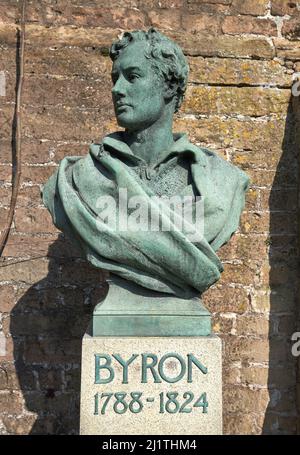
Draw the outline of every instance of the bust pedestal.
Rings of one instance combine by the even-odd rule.
[[[92,434],[106,435],[127,434],[161,435],[222,434],[222,349],[221,340],[216,336],[210,334],[210,314],[201,304],[200,300],[195,298],[190,300],[180,299],[173,296],[163,296],[143,289],[139,295],[130,283],[112,284],[105,300],[95,308],[92,324],[83,339],[82,352],[81,400],[80,413],[80,433],[85,435]]]

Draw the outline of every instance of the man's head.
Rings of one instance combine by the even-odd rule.
[[[116,114],[119,124],[127,128],[130,123],[152,121],[162,113],[166,105],[172,105],[172,113],[177,112],[182,102],[186,88],[188,75],[188,64],[179,46],[151,27],[150,31],[142,31],[126,32],[120,40],[111,45],[110,56],[113,61],[112,77],[114,85],[112,91]]]

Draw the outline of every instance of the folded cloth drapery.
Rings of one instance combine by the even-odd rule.
[[[126,189],[128,200],[133,197],[143,197],[162,220],[171,214],[165,211],[159,212],[153,189],[133,171],[133,167],[139,160],[122,139],[122,131],[107,136],[98,144],[91,144],[89,152],[85,157],[65,157],[61,162],[58,169],[44,186],[42,194],[44,203],[50,212],[55,226],[66,234],[80,249],[82,255],[95,266],[109,271],[149,289],[185,297],[202,293],[218,280],[223,269],[222,265],[215,252],[228,241],[238,227],[240,215],[245,203],[245,193],[249,184],[249,179],[245,173],[207,149],[198,147],[190,143],[186,135],[176,135],[174,145],[165,161],[175,156],[188,155],[193,183],[201,196],[204,204],[204,232],[200,239],[193,241],[174,225],[174,219],[168,220],[174,229],[164,231],[140,230],[133,232],[129,229],[121,229],[106,222],[101,216],[102,206],[99,202],[100,197],[110,197],[117,202],[120,197],[119,189]]]

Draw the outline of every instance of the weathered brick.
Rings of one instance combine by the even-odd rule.
[[[234,118],[225,118],[215,115],[210,115],[208,119],[204,118],[198,120],[181,118],[175,119],[175,127],[176,131],[187,131],[192,141],[202,142],[207,145],[212,144],[211,147],[230,147],[242,150],[254,150],[261,151],[262,149],[271,151],[276,150],[281,150],[281,145],[284,137],[285,125],[286,119],[273,118],[268,121],[241,120]],[[258,171],[263,173],[266,171]],[[262,161],[261,165],[265,164]]]
[[[234,151],[230,153],[231,157],[231,162],[238,166],[243,166],[243,169],[247,169],[253,167],[258,168],[256,167],[264,168],[270,170],[276,170],[280,161],[282,157],[282,149],[279,143],[277,150],[274,149],[265,151],[264,160],[262,164],[261,159],[261,154],[258,150],[248,152],[238,151]],[[295,161],[295,156],[293,152],[286,158],[286,165],[294,166]]]
[[[184,7],[185,3],[185,0],[138,0],[138,6],[146,10],[151,10],[160,8],[163,9],[167,9],[180,8]],[[119,1],[115,0],[117,4],[116,6],[118,6],[118,2]]]
[[[2,207],[9,207],[11,199],[11,187],[1,187],[0,185],[0,203]]]
[[[238,114],[254,116],[261,116],[268,115],[272,113],[279,113],[287,110],[290,97],[290,90],[269,89],[245,87],[201,87],[189,87],[187,91],[187,96],[182,109],[185,113],[208,114]]]
[[[33,426],[35,422],[38,418],[36,414],[29,415],[27,414],[25,415],[15,416],[11,416],[7,415],[3,416],[3,422],[5,426],[8,433],[14,435],[26,435],[30,433]]]
[[[0,70],[2,74],[4,73],[4,80],[5,88],[1,87],[1,97],[3,101],[3,105],[5,102],[7,105],[11,104],[15,102],[15,68],[14,66],[10,67],[10,66],[6,61],[2,61],[1,63],[0,61]],[[3,76],[1,78],[1,83],[3,80]],[[0,53],[3,52],[1,48]]]
[[[270,36],[277,36],[277,26],[275,22],[269,19],[264,19],[254,18],[250,16],[226,16],[222,24],[222,32],[226,34],[234,35],[238,35],[244,33],[263,35]]]
[[[220,36],[207,36],[207,34],[184,34],[166,30],[166,34],[174,38],[187,54],[192,55],[251,58],[262,58],[271,59],[274,54],[273,48],[266,38],[248,37]],[[40,25],[30,24],[27,27],[27,37],[26,41],[28,45],[43,46],[47,47],[54,46],[57,48],[64,46],[95,47],[102,49],[107,53],[111,43],[117,39],[118,30],[98,27],[93,29],[83,28],[79,28],[73,29],[67,26],[49,27],[46,28]],[[11,45],[15,44],[15,35],[13,27],[6,25],[0,24],[0,39],[4,44]]]
[[[296,61],[300,60],[300,48],[299,43],[290,41],[286,39],[282,38],[275,38],[273,39],[276,51],[276,56],[282,59],[287,60]]]
[[[126,8],[140,8],[141,10],[141,1],[139,0],[111,0],[109,3],[109,7],[115,9],[119,7]],[[105,0],[90,0],[88,3],[89,5],[101,8],[103,7],[107,7],[107,1]],[[75,6],[82,6],[82,0],[71,0],[71,4]],[[164,4],[169,5],[170,1],[172,2],[172,0],[167,0],[163,0],[160,2],[163,6]],[[61,0],[61,3],[64,2],[66,6],[70,2],[67,0]],[[180,1],[182,0],[174,0],[174,3],[179,5],[180,7]],[[45,1],[51,5],[52,2],[48,0],[42,0]],[[153,1],[151,0],[145,0],[148,1]],[[165,6],[168,7],[170,6]]]
[[[1,324],[2,328],[1,329],[5,337],[9,337],[11,335],[10,330],[10,316],[6,314],[4,314],[2,315]]]
[[[37,46],[53,46],[57,47],[68,46],[91,47],[96,46],[108,50],[112,42],[116,40],[120,30],[116,28],[97,27],[93,28],[76,27],[59,25],[61,26],[46,27],[40,24],[27,24],[26,29],[26,44]],[[15,26],[0,23],[0,39],[1,43],[14,46],[16,42],[16,33]]]
[[[50,161],[49,152],[50,147],[49,143],[41,140],[37,141],[31,141],[23,140],[22,143],[22,151],[21,155],[22,157],[22,163],[26,163],[37,164],[37,163],[42,164],[46,163]],[[12,150],[10,141],[4,140],[0,141],[1,153],[1,163],[8,164],[12,163]]]
[[[48,166],[38,166],[24,165],[22,168],[22,175],[21,173],[22,180],[21,178],[22,183],[29,183],[37,185],[38,184],[44,184],[53,173],[55,172],[56,168],[57,167],[52,164]]]
[[[242,288],[224,287],[226,286],[218,288],[212,288],[205,292],[203,296],[203,301],[206,308],[212,313],[217,312],[233,312],[238,314],[247,311],[249,304],[248,294],[246,290]]]
[[[42,203],[41,194],[41,190],[39,186],[37,185],[31,185],[33,186],[21,187],[18,193],[17,203],[17,207],[33,207],[40,206]]]
[[[15,212],[15,222],[17,232],[39,233],[37,232],[46,233],[54,233],[58,231],[53,224],[52,218],[49,212],[44,208],[21,208],[17,208]]]
[[[237,58],[272,59],[274,55],[274,51],[273,47],[267,39],[262,37],[239,37],[227,35],[223,35],[211,36],[203,33],[191,34],[186,33],[166,32],[168,36],[176,41],[183,49],[186,54],[192,56],[216,57]]]
[[[296,298],[295,293],[292,289],[272,290],[271,293],[267,292],[263,290],[255,291],[251,296],[250,304],[251,304],[252,311],[259,313],[270,313],[271,310],[273,314],[280,312],[288,312],[294,311]]]
[[[13,0],[12,1],[8,1],[2,0],[0,6],[0,14],[1,22],[8,23],[14,23],[19,16],[20,12],[20,9],[17,1]]]
[[[187,9],[192,12],[212,14],[218,13],[223,14],[228,14],[230,10],[232,0],[224,0],[220,1],[208,0],[187,0]]]
[[[265,14],[267,10],[269,1],[267,0],[233,0],[231,6],[231,14],[241,14],[257,16],[258,15],[265,15]]]
[[[13,308],[15,301],[15,294],[14,289],[12,286],[8,285],[3,285],[1,286],[0,287],[0,312],[4,313],[8,312]]]
[[[214,35],[220,33],[221,27],[222,16],[214,14],[200,13],[202,14],[184,14],[182,18],[182,28],[190,33],[206,32],[210,35]]]
[[[23,100],[25,104],[30,104],[30,106],[60,106],[64,109],[70,107],[87,108],[85,109],[97,108],[100,104],[103,109],[108,109],[112,107],[112,101],[110,96],[107,96],[107,92],[103,93],[103,85],[107,86],[108,94],[110,90],[110,78],[99,78],[99,80],[82,80],[79,78],[60,78],[45,76],[34,77],[26,77],[24,84],[24,95]]]
[[[23,367],[18,362],[16,367],[15,363],[2,362],[0,368],[0,389],[13,391],[14,390],[32,390],[36,388],[35,380],[32,369]]]
[[[60,257],[79,257],[80,255],[78,250],[67,240],[60,235],[49,235],[43,236],[40,234],[40,236],[24,234],[14,233],[9,236],[3,253],[3,257],[19,257],[30,256],[28,257],[46,256],[59,258]]]
[[[14,348],[15,344],[12,338],[12,337],[9,336],[5,338],[5,355],[1,355],[0,359],[2,363],[3,362],[11,362],[16,360],[15,350]]]
[[[234,317],[231,315],[226,315],[226,313],[224,313],[220,314],[214,315],[212,322],[212,329],[214,333],[219,334],[225,333],[229,334],[233,330],[234,324]]]
[[[15,25],[14,25],[10,23],[6,23],[0,22],[0,41],[2,45],[15,46],[17,41],[17,36],[16,29]]]
[[[297,12],[297,2],[293,1],[281,0],[272,0],[271,3],[271,14],[274,15],[284,16],[285,15],[292,15]]]
[[[28,5],[26,18],[28,22],[38,22],[42,23],[46,25],[57,24],[67,24],[71,22],[71,5],[63,0],[54,6],[49,2],[34,2]]]
[[[9,211],[8,207],[0,207],[0,231],[2,231],[6,228],[7,224],[8,215]]]
[[[246,408],[248,412],[264,412],[269,402],[269,394],[268,390],[264,389],[251,390],[245,387],[238,387],[228,386],[223,389],[223,395],[225,402],[231,403],[231,412],[243,412]]]
[[[282,35],[286,38],[292,40],[299,40],[300,36],[300,12],[297,17],[287,20],[286,19],[283,23],[282,30]]]
[[[6,370],[2,364],[0,367],[0,390],[4,390],[7,389],[8,385],[8,375],[6,371]]]
[[[11,139],[11,137],[12,131],[11,131],[14,113],[14,111],[13,106],[12,106],[8,104],[6,105],[2,105],[0,108],[0,140],[3,139]]]
[[[286,72],[286,68],[278,62],[273,60],[269,61],[265,61],[242,59],[212,58],[194,57],[189,57],[190,72],[189,81],[196,83],[212,84],[249,85],[277,85],[287,87],[291,87],[291,75]]]
[[[259,363],[268,362],[273,367],[292,358],[291,357],[290,346],[283,338],[273,338],[271,345],[269,342],[268,337],[250,337],[249,335],[246,337],[231,337],[223,334],[223,338],[225,343],[225,350],[228,356],[228,361],[254,362]]]
[[[71,11],[71,18],[68,22],[78,26],[101,27],[105,28],[109,27],[113,28],[114,27],[127,30],[130,29],[139,29],[144,27],[145,23],[145,17],[142,11],[135,9],[124,8],[120,7],[116,8],[98,7],[81,5],[83,6],[73,7]],[[52,20],[51,11],[50,12],[48,22],[52,25],[60,24],[62,22],[57,21],[55,15]]]
[[[244,411],[225,414],[224,419],[224,434],[231,435],[255,435],[260,434],[261,430],[261,426],[257,423],[257,419],[259,415],[258,413],[248,413],[250,412],[245,413],[245,409]]]
[[[231,283],[236,283],[241,284],[247,286],[253,284],[255,280],[256,271],[257,267],[253,262],[248,261],[244,264],[224,264],[224,272],[222,273],[221,278],[218,283],[220,284]]]
[[[229,243],[224,246],[219,250],[218,254],[222,260],[230,261],[240,259],[246,260],[250,259],[257,260],[267,256],[269,247],[268,244],[268,234],[262,234],[256,235],[251,232],[247,235],[241,234],[235,234],[232,238]]]
[[[40,137],[40,131],[43,131],[43,139],[68,141],[70,140],[91,142],[97,138],[101,137],[109,132],[109,124],[113,118],[113,107],[105,113],[99,114],[98,110],[89,110],[73,109],[67,107],[33,107],[28,107],[25,109],[24,126],[24,135],[29,138]]]
[[[48,270],[48,261],[43,259],[36,259],[33,268],[31,261],[17,262],[16,263],[7,261],[4,263],[0,263],[0,281],[6,281],[31,283],[35,283],[40,280],[44,278],[47,274]]]
[[[229,367],[223,367],[222,372],[222,380],[224,385],[236,384],[240,384],[240,379],[241,371],[239,367],[237,366],[231,366]]]
[[[110,75],[112,63],[109,57],[100,55],[101,49],[96,46],[83,48],[75,47],[54,47],[27,45],[25,57],[25,78],[29,75],[57,75],[73,77],[81,77],[85,79],[87,84],[90,79],[95,80],[102,84],[106,81],[110,80]],[[6,49],[6,65],[9,56],[12,60],[11,66],[13,64],[13,56],[10,49]]]
[[[259,367],[255,366],[255,367],[251,366],[251,367],[242,368],[241,371],[241,383],[247,386],[250,384],[253,385],[257,385],[267,387],[269,374],[269,369],[266,367]]]
[[[204,3],[213,4],[217,4],[230,5],[232,2],[232,0],[190,0],[195,2],[193,3],[200,4]],[[188,0],[188,4],[189,3],[191,2]]]
[[[256,336],[254,335],[261,336],[267,336],[269,332],[269,319],[264,315],[259,316],[256,314],[245,314],[243,315],[238,315],[236,319],[236,331],[237,335],[243,335],[243,336],[247,335]]]
[[[152,10],[147,13],[148,19],[151,25],[158,28],[162,30],[172,30],[175,28],[180,28],[181,20],[181,11],[177,9],[162,9],[160,10]]]
[[[258,209],[259,205],[259,203],[260,191],[252,188],[249,188],[248,193],[247,191],[245,206],[245,210],[253,210]]]
[[[85,142],[87,143],[69,143],[65,144],[57,145],[53,147],[53,155],[54,155],[52,159],[55,163],[59,163],[64,157],[70,155],[83,156],[87,154],[89,150],[89,142]],[[117,130],[117,127],[114,129]]]
[[[244,212],[241,217],[241,221],[240,228],[242,233],[246,234],[250,232],[258,233],[262,233],[269,232],[275,234],[296,234],[297,230],[298,221],[296,211],[295,213],[277,212],[270,213],[270,212],[257,212]]]
[[[23,406],[23,401],[22,394],[16,392],[0,391],[0,409],[5,409],[6,412],[10,414],[18,414],[22,412]]]
[[[265,170],[247,168],[247,173],[254,187],[262,187],[269,188],[273,187],[273,189],[278,188],[293,188],[297,183],[297,172],[295,168],[285,169],[283,168],[276,171],[272,170],[264,169]]]
[[[12,167],[9,165],[0,165],[0,183],[11,183],[12,173]]]

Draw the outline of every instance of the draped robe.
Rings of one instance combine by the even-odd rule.
[[[169,231],[133,231],[114,229],[99,218],[99,196],[110,196],[117,201],[119,189],[126,188],[128,197],[141,196],[151,204],[155,204],[151,198],[156,193],[147,183],[147,179],[140,178],[133,170],[135,164],[141,164],[142,160],[136,157],[126,143],[122,139],[122,131],[107,136],[98,144],[91,144],[88,154],[84,157],[65,157],[61,162],[58,169],[44,186],[42,194],[43,202],[51,213],[55,226],[66,234],[79,248],[83,257],[95,266],[109,271],[146,288],[188,298],[203,292],[219,279],[223,267],[215,252],[229,240],[238,227],[240,215],[245,203],[245,193],[250,182],[246,174],[208,149],[198,147],[190,143],[186,135],[174,135],[175,143],[163,161],[167,162],[175,157],[182,157],[188,161],[193,184],[204,203],[204,235],[194,242],[175,226]],[[167,213],[160,213],[160,218],[168,217]],[[147,171],[147,166],[140,166],[140,169]]]

